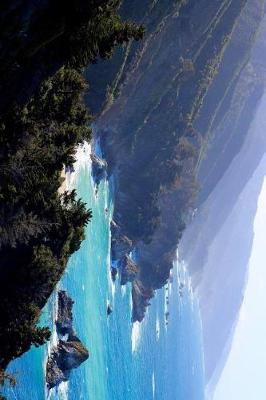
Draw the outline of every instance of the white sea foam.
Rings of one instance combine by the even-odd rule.
[[[104,206],[105,210],[106,210],[110,211],[108,209],[108,183],[105,179],[104,181]],[[109,217],[109,219],[112,219],[109,216],[109,213],[110,212],[106,213],[106,217]]]
[[[76,160],[74,164],[74,168],[77,173],[81,168],[82,168],[86,167],[88,164],[91,165],[91,144],[85,141],[83,144],[78,146],[76,150],[75,160],[76,158]]]
[[[167,284],[164,290],[164,313],[166,313],[167,312],[169,307],[168,308],[169,297],[170,293],[169,295],[169,284]]]
[[[155,374],[153,370],[152,379],[152,386],[153,398],[155,398]]]
[[[47,388],[46,387],[45,394],[45,399],[48,400],[68,400],[68,382],[61,382],[58,387],[52,388],[54,389],[47,390]]]
[[[52,347],[57,345],[58,341],[58,336],[57,334],[55,322],[56,322],[58,315],[58,304],[57,297],[57,293],[56,291],[54,296],[53,303],[53,317],[52,315],[53,327],[52,338],[50,342]]]
[[[188,289],[189,295],[192,301],[192,305],[194,302],[194,294],[192,284],[190,277],[188,280],[188,284],[186,285],[188,285]]]
[[[156,337],[157,341],[159,340],[160,336],[160,320],[158,314],[156,317]]]
[[[68,382],[62,382],[58,387],[57,392],[57,396],[58,400],[68,400]]]
[[[43,360],[43,368],[44,378],[44,382],[47,382],[46,381],[46,367],[47,359],[47,355],[46,355]],[[49,392],[46,384],[47,383],[45,383],[44,388],[45,395],[45,399],[50,400],[51,396],[50,390]]]
[[[49,355],[50,356],[52,348],[57,346],[59,340],[56,329],[55,321],[57,320],[58,312],[58,310],[57,291],[56,290],[50,301],[52,301],[52,316],[51,314],[52,325],[51,329],[52,333],[50,341],[47,343],[47,347],[45,356],[43,362],[43,371],[45,378],[45,382],[46,380],[46,375],[45,377],[46,371],[46,366]],[[48,391],[46,384],[45,387],[45,398],[49,400],[52,399],[51,395],[51,391],[52,390]]]
[[[131,316],[132,314],[133,308],[132,295],[130,295],[129,298],[129,305]]]
[[[111,285],[111,290],[113,301],[115,297],[115,292],[116,288],[115,284],[112,280]]]
[[[168,290],[169,298],[171,296],[172,292],[172,285],[170,282],[168,285]]]
[[[132,324],[131,339],[132,347],[132,351],[133,353],[137,351],[140,343],[141,335],[141,323],[137,321]]]
[[[126,293],[126,285],[121,285],[120,288],[121,293],[122,297],[124,297]]]
[[[111,231],[109,231],[108,247],[108,251],[106,259],[106,263],[108,280],[109,293],[111,293],[112,297],[113,302],[114,301],[116,288],[115,282],[113,282],[111,274]],[[112,266],[114,266],[114,264],[112,261]],[[109,219],[111,218],[109,214]],[[116,268],[116,265],[115,266]]]
[[[51,349],[57,345],[58,341],[58,337],[56,329],[55,322],[57,318],[58,312],[58,303],[56,299],[57,294],[55,291],[54,297],[50,300],[53,302],[52,305],[52,313],[51,318],[52,322],[52,326],[51,330],[52,332],[50,340],[47,344],[47,349],[46,354],[43,365],[43,369],[45,372],[47,360],[51,352]]]
[[[75,162],[73,166],[74,170],[74,172],[67,172],[66,175],[66,190],[71,190],[75,185],[76,180],[81,169],[86,167],[87,166],[91,165],[91,146],[89,143],[85,142],[83,144],[78,146],[76,150],[75,158]]]

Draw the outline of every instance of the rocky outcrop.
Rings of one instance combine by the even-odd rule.
[[[107,162],[94,154],[91,154],[92,168],[92,174],[94,181],[96,185],[99,185],[100,181],[106,177],[107,166]]]
[[[109,316],[113,311],[112,307],[109,303],[107,306],[107,316]]]
[[[121,276],[121,285],[125,285],[127,282],[131,282],[136,278],[137,274],[138,271],[137,266],[133,261],[128,255],[125,255],[122,259],[119,265]]]
[[[146,308],[150,305],[150,299],[154,296],[154,292],[152,289],[144,287],[144,286],[141,281],[137,280],[134,280],[132,284],[132,306],[133,304],[132,313],[132,321],[134,322],[138,321],[140,322],[142,321],[144,317],[146,312]]]
[[[57,334],[64,335],[71,333],[72,331],[72,326],[73,320],[72,309],[74,302],[67,294],[64,290],[58,292],[58,313],[56,323]]]
[[[72,309],[74,302],[67,294],[65,291],[58,291],[58,314],[56,322],[56,329],[59,336],[59,340],[56,346],[53,347],[47,361],[46,370],[46,382],[49,390],[50,389],[68,380],[72,369],[78,368],[82,363],[88,359],[89,355],[88,351],[76,335],[73,326],[73,320]]]
[[[113,260],[121,260],[132,251],[133,247],[133,243],[127,236],[122,234],[121,230],[117,223],[113,220],[112,219],[110,226],[112,238],[111,243],[111,255]]]
[[[50,389],[60,384],[60,383],[68,380],[72,369],[78,368],[82,363],[88,359],[89,355],[88,351],[77,337],[73,335],[69,337],[67,341],[60,340],[57,346],[53,348],[47,362],[46,371],[46,380],[48,388]]]
[[[114,283],[116,281],[117,273],[118,273],[117,268],[113,267],[111,267],[111,278]]]

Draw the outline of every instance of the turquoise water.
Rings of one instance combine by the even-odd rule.
[[[59,286],[66,289],[75,302],[73,310],[75,327],[77,334],[89,350],[90,354],[89,360],[72,372],[70,382],[60,385],[59,389],[46,393],[44,379],[44,367],[49,345],[38,349],[33,349],[10,366],[10,371],[17,371],[18,385],[13,389],[7,389],[8,399],[31,400],[43,400],[47,398],[51,400],[134,400],[203,400],[204,394],[203,363],[201,337],[201,328],[197,303],[193,298],[188,278],[183,265],[176,265],[173,271],[173,283],[158,291],[143,323],[131,325],[131,305],[130,286],[120,287],[118,280],[114,285],[110,278],[110,237],[109,226],[112,210],[112,204],[107,182],[101,182],[97,197],[91,176],[89,164],[85,155],[72,183],[77,189],[78,194],[93,210],[93,219],[86,229],[86,239],[82,244],[80,250],[71,258],[66,272]],[[53,297],[44,311],[42,322],[53,321],[55,316]],[[107,318],[106,307],[108,302],[112,303],[113,313]],[[169,325],[165,324],[165,313],[169,311]],[[185,283],[185,288],[179,293],[179,282]],[[56,341],[55,331],[52,340]],[[169,300],[168,306],[166,300],[167,296]]]

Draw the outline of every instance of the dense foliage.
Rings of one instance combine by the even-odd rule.
[[[14,102],[14,93],[16,93],[16,102],[26,102],[43,80],[55,73],[62,65],[66,65],[77,68],[83,67],[90,63],[95,62],[98,56],[108,58],[112,55],[114,46],[134,38],[138,40],[143,36],[143,27],[132,23],[122,21],[117,12],[122,0],[78,0],[67,2],[60,0],[45,0],[38,2],[32,0],[1,2],[0,7],[0,45],[1,49],[0,62],[0,90],[2,94],[0,106],[0,111],[5,110]]]
[[[99,57],[109,58],[115,45],[134,39],[141,39],[144,29],[130,22],[122,22],[117,13],[120,1],[114,0],[81,0],[72,2],[52,1],[21,1],[3,2],[0,7],[1,15],[0,43],[1,47],[0,68],[1,73],[0,84],[0,164],[1,168],[0,187],[0,377],[0,384],[9,379],[4,370],[9,362],[29,349],[31,345],[40,346],[50,337],[49,329],[38,325],[41,310],[63,273],[70,255],[78,249],[84,236],[84,228],[91,217],[91,212],[82,201],[76,198],[75,191],[65,192],[60,188],[64,180],[61,176],[64,166],[72,166],[76,146],[85,140],[89,142],[91,133],[89,125],[92,118],[84,105],[83,96],[88,88],[82,74],[82,68]]]
[[[29,348],[31,344],[39,345],[49,338],[49,331],[36,325],[40,312],[52,290],[62,274],[68,257],[78,249],[84,234],[83,227],[89,221],[91,214],[80,200],[75,200],[75,192],[59,195],[58,191],[62,180],[59,176],[64,165],[72,165],[75,145],[90,138],[90,130],[87,126],[90,118],[82,102],[81,93],[85,86],[82,76],[75,70],[62,68],[51,78],[44,82],[34,97],[24,106],[17,106],[2,120],[0,141],[1,145],[0,163],[2,168],[0,185],[1,191],[0,207],[1,237],[0,243],[1,265],[0,269],[1,277],[1,322],[0,337],[2,343],[6,343],[5,348],[1,349],[1,362],[16,357]]]

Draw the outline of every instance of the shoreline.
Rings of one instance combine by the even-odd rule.
[[[65,170],[65,166],[64,166],[61,172],[60,177],[62,179],[63,179],[61,184],[58,190],[58,194],[61,195],[67,191],[67,187],[66,178],[67,178]]]

